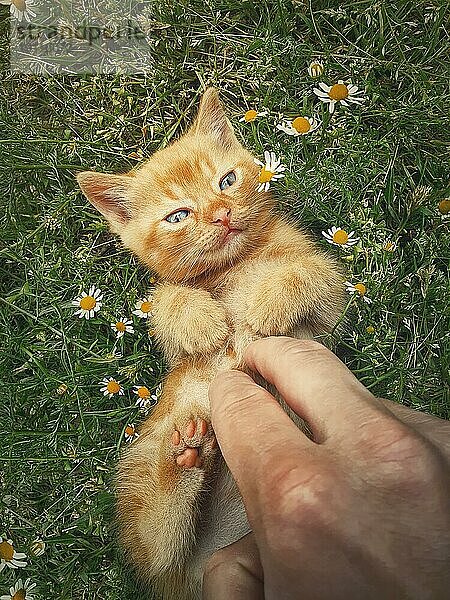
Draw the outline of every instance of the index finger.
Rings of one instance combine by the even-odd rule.
[[[384,405],[363,386],[343,363],[329,350],[317,342],[310,340],[302,340],[286,337],[270,337],[253,342],[247,348],[244,358],[249,367],[260,374],[265,380],[274,385],[288,405],[302,418],[308,423],[313,432],[315,441],[323,442],[333,433],[340,432],[348,435],[349,429],[353,432],[360,425],[378,417],[382,414],[391,414]]]
[[[252,378],[239,370],[219,373],[209,387],[212,424],[223,455],[232,473],[245,500],[255,499],[266,481],[272,481],[282,477],[282,471],[298,468],[299,460],[304,467],[306,460],[300,459],[306,448],[314,449],[315,445],[298,429],[269,392],[255,383]]]

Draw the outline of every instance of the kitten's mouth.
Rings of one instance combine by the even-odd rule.
[[[225,243],[229,241],[239,235],[242,231],[241,229],[228,227],[228,229],[225,233],[224,237],[223,238],[223,242]]]

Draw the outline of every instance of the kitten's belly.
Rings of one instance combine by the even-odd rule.
[[[190,559],[188,568],[202,581],[205,565],[214,552],[238,540],[251,531],[242,500],[236,485],[223,459],[220,462],[220,468],[210,490],[202,498],[201,520],[198,525],[198,536],[196,546]]]

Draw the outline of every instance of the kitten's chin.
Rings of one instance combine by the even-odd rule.
[[[239,229],[230,229],[224,236],[222,240],[221,241],[222,245],[224,246],[231,243],[232,240],[235,239],[242,234],[243,234],[243,231]]]
[[[209,249],[209,253],[213,262],[223,266],[227,266],[231,263],[234,263],[247,254],[251,246],[249,242],[249,237],[245,230],[235,229],[231,229],[217,241],[213,248]]]

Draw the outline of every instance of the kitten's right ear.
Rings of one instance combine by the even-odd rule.
[[[81,189],[84,194],[100,213],[104,215],[115,230],[125,223],[131,218],[131,208],[127,198],[130,185],[132,179],[132,175],[119,175],[107,174],[90,171],[86,171],[78,174],[76,178]]]
[[[208,134],[215,138],[218,143],[226,148],[230,148],[233,146],[240,145],[236,137],[232,126],[225,113],[219,98],[218,91],[212,87],[207,88],[202,97],[196,118],[189,131],[194,134],[201,133]]]

